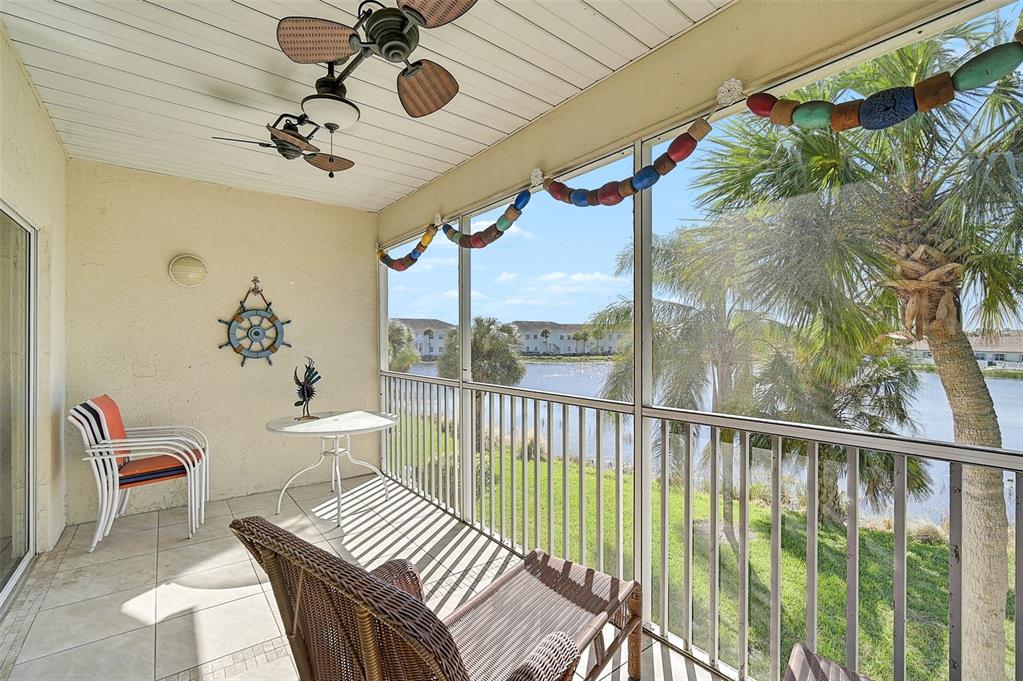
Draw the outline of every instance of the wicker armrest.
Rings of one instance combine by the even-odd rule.
[[[389,583],[416,598],[420,601],[424,600],[422,583],[421,578],[415,565],[404,559],[393,559],[372,570],[371,574]]]
[[[546,636],[527,657],[525,661],[511,673],[507,681],[561,681],[569,677],[574,671],[578,663],[580,655],[575,643],[572,638],[562,631],[555,631]]]

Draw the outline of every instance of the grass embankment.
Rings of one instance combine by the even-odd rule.
[[[525,460],[495,446],[492,456],[485,443],[477,457],[475,518],[504,531],[521,544],[526,526],[526,546],[537,546],[596,567],[602,551],[604,570],[614,572],[620,544],[616,537],[616,481],[614,471],[585,465],[581,487],[578,460],[570,459],[566,471],[560,459]],[[907,548],[907,680],[947,678],[948,628],[948,545],[909,537]],[[893,534],[883,529],[860,528],[859,671],[881,681],[893,677]],[[769,678],[770,584],[770,506],[754,498],[749,507],[749,644],[750,674],[759,679]],[[836,660],[845,659],[846,531],[844,525],[820,525],[818,538],[818,651]],[[667,499],[668,627],[671,632],[681,632],[684,522],[683,488],[670,482],[663,496],[660,481],[653,481],[652,580],[644,595],[651,600],[654,621],[660,624],[662,564],[661,498]],[[787,508],[782,511],[781,606],[783,659],[796,641],[805,639],[806,557],[806,511]],[[732,523],[725,520],[723,504],[719,504],[719,613],[720,659],[735,666],[738,655],[738,502],[731,502]],[[692,494],[693,534],[693,643],[705,650],[709,647],[710,496],[703,490]],[[622,545],[626,577],[632,577],[633,539],[633,476],[622,473]],[[1010,608],[1006,624],[1008,640],[1007,669],[1013,660],[1013,594],[1006,594]],[[436,451],[446,437],[424,423],[423,442],[430,438]],[[597,481],[603,501],[603,536],[597,539]],[[770,482],[756,469],[751,475],[752,487]],[[580,552],[581,516],[585,516],[585,556]],[[568,507],[567,546],[563,540],[565,501]],[[539,514],[540,539],[534,536],[535,515]],[[548,509],[548,485],[551,489],[552,507]],[[434,458],[435,472],[444,464]],[[454,443],[448,439],[449,452],[455,452]],[[493,494],[489,494],[491,474],[494,481]],[[548,513],[553,518],[548,535]]]

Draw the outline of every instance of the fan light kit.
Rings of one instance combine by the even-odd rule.
[[[440,110],[458,94],[459,86],[452,74],[440,64],[426,59],[410,61],[411,54],[419,46],[419,28],[431,29],[447,24],[461,16],[475,4],[476,0],[398,0],[397,7],[389,7],[376,0],[363,0],[358,7],[356,24],[352,26],[321,18],[292,16],[281,19],[277,27],[277,40],[284,54],[298,64],[324,64],[328,72],[315,82],[315,92],[301,101],[302,115],[282,114],[273,125],[268,125],[270,142],[219,137],[213,139],[254,144],[266,148],[275,148],[286,160],[302,157],[313,166],[327,172],[329,177],[354,166],[353,161],[333,155],[333,134],[351,128],[360,120],[360,108],[347,98],[346,79],[368,58],[374,56],[405,67],[397,74],[396,87],[400,103],[409,116],[418,118]],[[325,154],[312,144],[313,135],[322,127],[331,134],[331,151]],[[300,130],[307,125],[314,127],[305,135]]]

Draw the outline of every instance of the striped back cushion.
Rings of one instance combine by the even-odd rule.
[[[119,409],[114,401],[108,395],[101,395],[73,407],[70,411],[69,419],[77,426],[82,433],[87,446],[95,446],[105,439],[123,439],[127,436]],[[130,449],[123,448],[113,450],[118,456],[117,463],[122,464],[130,453]]]

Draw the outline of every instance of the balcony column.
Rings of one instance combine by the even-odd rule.
[[[651,323],[652,289],[651,245],[652,231],[652,199],[650,190],[633,195],[633,218],[634,237],[633,297],[634,371],[633,383],[634,473],[635,477],[634,500],[634,575],[647,591],[652,585],[652,439],[653,422],[644,418],[643,410],[652,404],[652,328]],[[633,146],[634,172],[651,163],[652,144],[637,140]],[[643,598],[643,620],[649,621],[652,615],[650,598]]]
[[[472,318],[471,313],[471,249],[459,247],[458,252],[459,279],[458,277],[459,301],[458,321],[460,370],[459,375],[459,468],[461,472],[459,483],[459,506],[463,517],[472,518],[474,507],[474,473],[474,449],[472,391],[465,387],[465,383],[472,380],[471,359]],[[459,220],[459,230],[464,234],[471,233],[471,217],[464,214]]]

